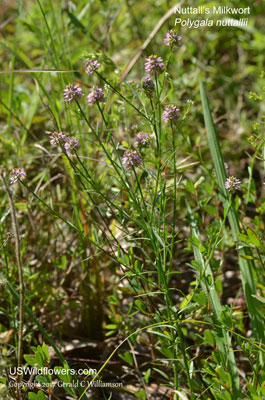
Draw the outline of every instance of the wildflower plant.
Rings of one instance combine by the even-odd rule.
[[[148,385],[162,377],[166,381],[171,399],[186,398],[243,399],[250,395],[249,382],[253,378],[256,391],[262,391],[258,382],[259,372],[264,364],[264,340],[261,299],[265,283],[261,278],[258,286],[255,281],[255,261],[264,267],[263,242],[242,219],[239,224],[239,214],[244,208],[235,192],[241,190],[241,180],[234,176],[227,176],[229,171],[223,159],[203,84],[201,82],[201,96],[208,141],[193,138],[190,133],[193,121],[189,121],[192,102],[184,103],[173,84],[169,66],[174,49],[181,46],[182,37],[170,29],[164,39],[163,59],[159,54],[141,60],[141,70],[145,70],[146,76],[136,78],[136,84],[118,82],[113,63],[106,57],[88,57],[80,71],[80,76],[87,82],[81,86],[70,82],[63,91],[63,76],[61,84],[61,103],[66,102],[70,106],[59,108],[58,99],[50,104],[50,123],[55,131],[43,140],[49,141],[51,152],[44,146],[38,146],[51,162],[43,162],[40,183],[28,185],[24,168],[15,168],[10,174],[10,185],[20,180],[31,201],[38,202],[49,215],[49,223],[53,226],[55,255],[43,253],[41,245],[36,259],[48,257],[46,271],[41,271],[48,283],[56,275],[56,283],[62,281],[60,295],[67,299],[66,280],[70,287],[69,315],[79,315],[81,331],[99,342],[106,336],[117,335],[122,338],[85,388],[76,381],[67,396],[81,399],[96,379],[103,374],[115,353],[136,372],[139,384],[136,394],[138,398],[151,398]],[[250,318],[250,325],[241,311],[225,305],[222,299],[222,260],[228,242],[240,267],[243,293]],[[68,365],[53,340],[35,317],[29,305],[25,304],[26,313],[53,348],[62,365],[67,369]],[[36,292],[43,291],[42,282],[38,282],[39,271],[29,259],[26,272],[32,277],[27,284],[32,297],[37,299]],[[25,357],[25,361],[45,365],[51,361],[44,345],[33,350],[35,358]],[[251,365],[255,363],[253,376],[244,377],[238,365],[242,354],[248,355]],[[13,285],[8,285],[9,292],[16,301],[21,297]],[[57,232],[62,238],[64,256],[57,250]],[[136,347],[144,348],[145,358],[143,363]],[[8,257],[4,257],[7,277],[11,275],[8,264]],[[45,294],[45,299],[53,298],[57,288]],[[76,287],[79,296],[77,302],[72,295]],[[68,315],[63,301],[61,315]],[[65,334],[63,323],[58,329],[61,335]],[[251,353],[253,349],[259,356],[255,361]],[[77,27],[82,26],[72,17],[71,21]],[[214,167],[216,178],[208,171]],[[123,351],[125,342],[129,350]],[[202,358],[198,349],[205,352]],[[74,301],[73,314],[70,306]],[[24,210],[22,201],[18,206]],[[184,275],[189,277],[187,285]],[[28,397],[40,396],[33,393]]]
[[[160,82],[158,76],[165,71],[165,64],[160,56],[150,56],[145,63],[145,69],[148,75],[143,81],[143,88],[147,99],[150,103],[148,112],[142,110],[103,77],[96,70],[101,66],[94,60],[88,60],[85,66],[86,72],[89,76],[93,73],[118,96],[125,102],[125,106],[137,113],[137,122],[140,123],[140,118],[144,118],[144,124],[152,134],[145,131],[139,131],[131,141],[131,146],[121,154],[118,145],[117,140],[112,133],[114,129],[112,122],[99,104],[107,101],[101,86],[95,86],[87,91],[87,104],[91,107],[97,105],[103,123],[95,126],[90,116],[86,114],[83,98],[85,94],[79,86],[70,83],[64,91],[64,100],[72,104],[73,112],[75,107],[89,130],[89,135],[93,137],[107,161],[108,169],[111,168],[117,179],[117,185],[122,193],[125,189],[128,200],[123,208],[112,197],[99,190],[99,183],[95,181],[95,170],[93,175],[82,160],[80,152],[75,151],[80,145],[79,140],[64,132],[50,133],[50,142],[52,146],[60,146],[64,149],[81,189],[85,191],[88,204],[93,204],[96,213],[103,223],[99,227],[103,239],[102,243],[89,238],[90,242],[99,250],[107,254],[119,264],[122,272],[131,280],[129,272],[134,258],[133,252],[128,254],[125,246],[127,240],[136,242],[134,236],[125,225],[125,245],[122,241],[118,242],[101,209],[104,201],[107,212],[115,218],[117,224],[123,224],[124,219],[130,220],[130,214],[134,213],[133,223],[137,229],[144,230],[144,234],[152,242],[152,250],[148,257],[143,247],[143,254],[150,267],[155,259],[157,277],[156,284],[158,290],[162,290],[166,307],[166,318],[170,321],[175,321],[169,329],[169,337],[173,345],[172,360],[177,358],[175,329],[181,339],[182,335],[177,319],[176,312],[172,309],[173,301],[168,288],[164,262],[161,258],[161,252],[165,252],[164,260],[169,259],[169,266],[172,262],[175,237],[176,215],[174,210],[171,232],[171,243],[164,248],[160,237],[154,234],[154,230],[161,231],[161,215],[164,206],[160,199],[161,191],[165,191],[162,176],[162,166],[163,160],[162,145],[167,135],[162,129],[162,103],[161,99],[164,81]],[[141,182],[141,172],[150,161],[155,167],[152,178]],[[167,118],[163,119],[173,121],[179,119],[179,109],[175,106],[170,107],[166,106]],[[172,208],[176,208],[176,155],[173,149],[174,197]],[[174,360],[173,365],[175,388],[177,384],[178,369],[177,364]],[[133,289],[135,294],[140,290],[145,290],[142,279]],[[175,150],[175,133],[171,125],[171,144]],[[80,233],[80,224],[66,223]],[[192,392],[192,385],[186,364],[185,368],[188,379],[190,389]],[[46,206],[54,215],[59,216],[48,204]],[[181,348],[182,357],[186,357],[184,346]],[[74,151],[76,155],[75,160],[70,158]],[[103,140],[106,132],[108,140]],[[151,161],[157,156],[157,162]],[[107,244],[108,250],[103,249]],[[41,199],[42,204],[47,204]],[[96,199],[93,193],[97,193]]]
[[[177,145],[182,142],[178,134],[181,127],[180,108],[175,104],[166,104],[162,101],[165,80],[158,77],[169,67],[159,56],[150,56],[145,63],[145,70],[148,75],[142,81],[144,91],[149,107],[141,109],[97,71],[98,65],[92,61],[85,65],[89,76],[93,73],[117,96],[122,100],[129,109],[136,113],[135,117],[138,123],[143,118],[146,129],[137,133],[123,153],[115,135],[115,125],[99,104],[107,101],[101,86],[96,86],[88,90],[87,101],[92,114],[98,110],[102,120],[95,125],[90,115],[85,112],[82,96],[72,95],[79,113],[107,163],[107,169],[115,175],[117,191],[124,194],[126,199],[122,207],[108,191],[108,183],[103,190],[95,179],[95,172],[91,173],[80,157],[80,150],[77,154],[76,162],[70,161],[81,188],[85,191],[88,204],[92,204],[101,222],[98,228],[103,241],[95,241],[92,235],[89,239],[91,244],[117,262],[122,274],[127,277],[129,284],[136,296],[143,291],[146,293],[144,276],[139,272],[139,281],[135,280],[132,265],[137,265],[138,271],[141,271],[133,250],[126,251],[127,245],[133,242],[140,252],[138,257],[151,273],[151,265],[155,266],[154,290],[163,294],[164,310],[161,316],[155,304],[135,301],[135,307],[142,311],[156,309],[156,317],[168,322],[167,337],[172,347],[170,351],[161,354],[172,359],[173,387],[177,388],[180,368],[176,360],[180,357],[184,360],[183,372],[185,375],[191,400],[196,398],[196,390],[191,379],[189,366],[192,357],[185,344],[185,340],[169,285],[177,237],[177,192],[178,188]],[[221,364],[225,368],[228,356],[229,372],[234,382],[231,386],[231,390],[237,397],[240,393],[239,380],[233,353],[226,350],[231,337],[222,331],[224,346],[220,341],[219,348],[224,358]],[[67,156],[71,156],[80,143],[78,139],[61,133],[51,136],[52,145],[62,144]],[[119,241],[108,223],[101,204],[122,228],[124,236]],[[214,314],[213,321],[223,326],[218,314],[224,310],[218,302],[216,293],[212,298]],[[224,187],[229,191],[240,190],[240,180],[229,176]],[[129,229],[130,225],[141,232],[150,245],[149,249],[139,243],[133,232]],[[169,178],[171,182],[171,196],[167,197],[167,184],[164,179],[165,164],[170,166]],[[169,214],[171,218],[170,228],[166,227],[164,217],[169,203],[170,205]],[[164,143],[170,143],[170,153],[164,151]],[[113,323],[109,326],[121,326],[112,314]],[[207,282],[201,281],[202,288],[207,293]],[[194,247],[197,263],[202,259],[197,255],[198,249]],[[157,340],[161,340],[161,349],[165,344],[158,334]],[[199,275],[198,286],[202,277],[202,270]],[[164,121],[165,128],[161,127]],[[148,131],[155,132],[151,135]],[[77,230],[81,229],[75,225]],[[97,108],[92,109],[96,104]],[[129,225],[125,224],[125,219]]]

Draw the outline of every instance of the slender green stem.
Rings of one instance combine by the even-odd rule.
[[[2,174],[1,178],[6,192],[9,200],[12,222],[13,231],[15,240],[15,250],[17,265],[19,281],[19,318],[18,341],[17,368],[20,369],[22,365],[23,337],[24,310],[25,296],[25,291],[24,274],[21,257],[21,247],[19,229],[15,206],[12,193],[8,186],[4,176]],[[18,373],[17,382],[17,389],[18,399],[21,399],[21,390],[20,383],[21,377]]]
[[[99,78],[105,82],[113,91],[115,93],[118,95],[130,106],[139,114],[143,117],[149,122],[150,122],[150,119],[142,112],[132,103],[131,103],[129,99],[128,99],[106,79],[97,71],[95,71]]]
[[[171,123],[172,138],[173,156],[173,166],[174,182],[173,197],[174,195],[173,204],[173,213],[172,230],[171,255],[169,265],[170,271],[172,268],[172,262],[174,250],[175,239],[176,219],[177,198],[177,179],[176,158],[176,153],[175,134],[172,122]]]
[[[61,220],[67,225],[71,228],[75,230],[81,237],[87,240],[97,248],[106,254],[111,258],[116,261],[116,257],[112,255],[109,251],[106,250],[96,242],[90,238],[89,238],[85,235],[83,231],[82,231],[76,226],[67,220],[59,214],[51,207],[40,197],[27,185],[24,182],[20,181],[31,194],[42,204],[47,208],[49,209],[49,210],[52,214],[53,215]]]
[[[114,168],[121,181],[124,186],[124,187],[128,189],[128,192],[137,208],[140,212],[142,215],[142,208],[141,208],[132,188],[128,180],[127,175],[126,175],[124,179],[123,170],[115,161],[114,161],[100,137],[97,133],[96,131],[90,123],[87,118],[79,103],[76,100],[76,104],[77,104],[81,114],[90,128],[92,132],[95,136],[107,157],[111,164]],[[145,219],[141,222],[145,223]]]

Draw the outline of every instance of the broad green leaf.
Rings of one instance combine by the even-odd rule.
[[[32,392],[28,393],[28,396],[29,400],[45,400],[47,399],[43,392],[39,390],[37,394],[36,394]]]
[[[133,358],[130,352],[126,351],[128,352],[123,353],[125,354],[121,354],[118,356],[130,365],[133,366]]]
[[[31,356],[27,355],[24,355],[24,358],[27,363],[31,366],[34,367],[37,362],[35,358]]]
[[[256,247],[260,247],[260,242],[256,234],[251,228],[247,228],[247,232],[249,240],[249,243],[253,244]]]
[[[71,376],[66,372],[68,372],[64,365],[62,368],[61,366],[57,366],[55,367],[54,368],[55,372],[59,379],[66,383],[70,383],[71,381]]]
[[[47,345],[44,343],[43,342],[42,349],[42,350],[45,356],[45,358],[49,363],[49,353]]]
[[[148,383],[151,372],[151,368],[149,368],[146,372],[144,376],[144,380],[147,384]]]
[[[44,367],[44,364],[42,356],[40,352],[38,350],[35,354],[36,361],[38,365],[38,366],[43,367]]]
[[[211,331],[207,329],[207,330],[204,331],[204,337],[206,341],[207,342],[213,346],[215,345],[215,339]]]
[[[136,397],[144,400],[146,399],[146,393],[144,389],[142,389],[138,392],[133,394],[136,396]]]

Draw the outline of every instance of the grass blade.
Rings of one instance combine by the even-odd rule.
[[[233,398],[237,399],[242,398],[242,394],[238,372],[233,350],[231,343],[229,334],[226,329],[219,326],[222,325],[219,317],[220,317],[222,311],[222,307],[215,287],[214,278],[211,268],[210,263],[205,262],[202,254],[198,246],[192,244],[195,260],[198,264],[200,270],[198,271],[200,276],[200,284],[207,298],[209,298],[210,305],[213,315],[214,328],[218,332],[218,336],[215,337],[219,351],[223,354],[223,358],[225,361],[223,367],[226,371],[226,363],[227,361],[228,370],[232,379],[232,390]],[[197,238],[201,243],[201,240],[196,222],[196,221],[188,203],[187,205],[190,224],[191,236]]]
[[[208,102],[204,87],[202,82],[200,82],[200,87],[204,119],[205,123],[209,147],[215,170],[222,202],[225,209],[230,205],[228,212],[228,218],[232,232],[235,241],[238,242],[238,235],[241,231],[237,214],[233,202],[229,205],[229,197],[224,185],[227,178],[224,162],[219,143]],[[241,274],[242,283],[249,314],[254,336],[259,341],[265,343],[264,328],[264,322],[261,316],[260,309],[261,307],[259,303],[252,295],[257,295],[256,289],[256,285],[253,274],[254,264],[252,260],[243,258],[241,256],[249,256],[251,251],[250,249],[240,244],[237,247],[238,257]]]

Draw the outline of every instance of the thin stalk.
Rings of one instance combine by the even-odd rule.
[[[93,384],[93,383],[102,372],[103,370],[116,353],[121,346],[128,340],[133,336],[135,336],[141,332],[152,328],[164,327],[163,328],[167,327],[171,328],[172,327],[170,324],[171,322],[175,322],[177,321],[173,321],[169,320],[170,321],[165,321],[152,324],[138,329],[129,335],[123,340],[119,343],[119,345],[115,348],[102,366],[97,372],[97,373],[89,383],[87,387],[84,390],[82,394],[77,400],[81,400],[87,391]],[[181,321],[184,322],[195,322],[191,320],[186,320],[188,321]],[[201,321],[196,321],[196,323],[203,322]]]
[[[156,137],[157,151],[159,147],[159,142],[157,130],[156,123],[156,115],[152,99],[151,98],[150,96],[150,103],[152,110],[153,124],[151,124],[153,127],[155,134]]]
[[[263,141],[261,141],[257,147],[255,152],[252,158],[249,168],[249,179],[246,198],[245,204],[246,202],[246,207],[248,206],[250,194],[251,184],[253,172],[254,163],[263,144]]]
[[[112,255],[109,251],[106,250],[102,247],[96,242],[90,238],[89,238],[85,235],[83,231],[82,231],[76,226],[70,222],[68,221],[59,214],[51,207],[40,197],[27,185],[24,182],[20,181],[31,194],[42,204],[47,208],[48,208],[51,213],[55,216],[61,220],[66,224],[77,232],[83,238],[87,240],[97,248],[106,254],[112,259],[116,261],[116,257]],[[124,264],[123,264],[123,265],[127,266]]]
[[[20,240],[19,229],[13,197],[12,193],[5,179],[4,175],[1,175],[2,181],[9,200],[13,231],[15,240],[15,253],[18,271],[19,283],[19,319],[18,342],[17,369],[18,369],[22,366],[22,361],[23,339],[23,331],[24,313],[25,291],[24,276],[22,263],[21,258],[21,245]],[[21,377],[18,373],[17,380],[17,390],[18,398],[21,399],[21,389],[20,384]]]
[[[160,142],[157,130],[156,113],[153,103],[151,98],[150,97],[150,102],[152,110],[153,116],[153,126],[156,138],[156,153],[158,169],[156,181],[155,186],[154,195],[152,204],[151,221],[153,221],[154,217],[155,210],[155,206],[158,200],[158,190],[160,179],[160,172],[161,164],[159,146],[160,148]]]
[[[130,102],[130,100],[126,98],[126,97],[122,95],[122,93],[118,90],[110,83],[97,71],[95,71],[95,72],[101,80],[103,80],[113,91],[114,92],[120,96],[123,100],[139,114],[143,117],[149,122],[150,122],[150,119],[135,106],[134,105],[134,104]]]
[[[169,265],[170,271],[172,268],[171,263],[172,263],[174,247],[175,239],[176,219],[177,193],[177,176],[176,161],[175,136],[172,121],[171,124],[172,136],[173,156],[173,163],[174,183],[174,187],[173,194],[174,198],[173,203],[173,214],[172,231],[172,235],[171,252],[171,256]]]
[[[122,173],[121,172],[122,170],[120,166],[115,162],[114,161],[107,150],[104,144],[100,138],[96,131],[90,123],[85,114],[77,100],[76,103],[81,113],[87,124],[98,141],[103,150],[111,164],[114,168],[125,188],[126,188],[130,189],[128,193],[130,194],[131,198],[136,206],[140,213],[142,213],[142,210],[138,201],[131,186],[128,181],[127,176],[126,177],[126,181],[124,178]]]
[[[165,190],[162,187],[161,173],[162,147],[162,114],[160,98],[163,87],[159,91],[159,82],[157,74],[155,74],[156,90],[156,109],[155,111],[151,98],[150,101],[153,112],[154,127],[157,143],[157,151],[158,159],[157,163],[158,167],[155,190],[151,218],[151,223],[153,224],[155,205],[159,200],[160,205],[159,208],[159,216],[158,225],[159,233],[161,233],[161,218],[163,214],[163,198],[166,198],[161,193]],[[161,259],[160,253],[158,256],[158,264],[157,262],[159,278],[164,288],[166,305],[168,318],[172,319],[172,311],[174,319],[177,321],[176,313],[173,311],[173,302],[168,287],[168,280],[165,273],[166,265],[166,256],[167,251],[165,248],[166,244],[164,239],[164,263]],[[188,383],[190,390],[191,399],[194,399],[194,395],[189,370],[188,361],[181,330],[178,323],[179,322],[174,322],[177,330],[180,343],[180,347],[182,354],[187,376]],[[174,345],[175,341],[175,333],[171,328],[171,338],[174,349],[174,358],[175,360],[173,365],[174,377],[174,383],[176,390],[178,387],[178,374],[176,358],[177,358],[177,353]],[[174,180],[175,186],[174,195],[176,199],[176,171],[175,148],[175,141],[173,145],[174,149]],[[160,246],[159,241],[157,241],[157,247],[159,250]],[[174,244],[174,230],[172,236],[172,241]],[[158,199],[158,189],[159,187],[160,198]],[[175,199],[174,202],[174,212],[176,212],[175,207]],[[174,221],[176,217],[174,214]],[[156,111],[158,115],[156,117]],[[153,233],[152,226],[151,229]]]
[[[108,123],[106,119],[103,111],[98,101],[97,104],[97,105],[100,112],[105,125],[108,130]]]
[[[139,190],[140,196],[142,200],[143,205],[145,212],[147,220],[148,220],[148,212],[142,190],[139,180],[134,167],[133,166],[133,170],[134,174],[137,184]],[[139,206],[141,207],[140,203],[139,201]]]

